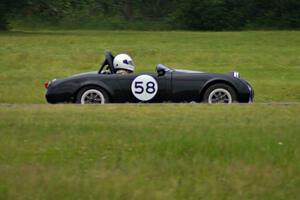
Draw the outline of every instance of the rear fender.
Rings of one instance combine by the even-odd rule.
[[[85,87],[92,86],[98,87],[104,90],[105,90],[105,93],[106,91],[110,98],[111,99],[114,95],[114,93],[112,89],[110,89],[110,87],[106,84],[101,81],[88,81],[81,83],[79,87],[75,93],[75,97],[79,91],[83,88]]]

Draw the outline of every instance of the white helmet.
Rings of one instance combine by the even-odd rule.
[[[116,56],[113,61],[114,68],[117,70],[119,69],[123,69],[127,70],[131,72],[133,72],[135,68],[134,65],[132,58],[129,55],[125,54],[120,54]]]

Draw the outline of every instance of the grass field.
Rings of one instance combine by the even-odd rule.
[[[300,187],[300,122],[300,65],[300,32],[295,31],[265,32],[152,32],[82,31],[62,32],[0,32],[0,199],[173,199],[271,199],[298,199]],[[55,78],[61,78],[77,73],[97,70],[105,48],[117,52],[129,52],[134,58],[138,72],[153,71],[156,64],[163,63],[172,67],[213,72],[228,72],[237,69],[254,87],[256,95],[254,105],[218,105],[214,106],[194,104],[136,104],[93,106],[63,105],[47,105],[44,99],[43,81]],[[279,104],[274,102],[297,102],[294,104]]]
[[[300,178],[299,170],[300,162],[300,122],[300,106],[263,105],[212,106],[183,104],[178,106],[170,105],[119,105],[97,106],[64,106],[22,105],[0,106],[0,153],[0,198],[5,199],[271,199],[295,199],[299,198]]]

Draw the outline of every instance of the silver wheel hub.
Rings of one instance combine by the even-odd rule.
[[[220,103],[224,103],[231,104],[232,102],[232,97],[230,93],[230,92],[225,89],[221,88],[218,88],[214,90],[209,94],[208,101],[209,104]]]
[[[103,94],[98,90],[92,89],[85,91],[82,96],[81,99],[81,104],[103,104],[105,103],[105,99]]]

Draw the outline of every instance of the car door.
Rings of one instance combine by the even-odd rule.
[[[161,102],[170,100],[171,96],[171,74],[167,74],[160,76],[156,73],[144,73],[138,74],[133,73],[129,74],[124,74],[116,75],[120,88],[122,97],[119,102]]]

